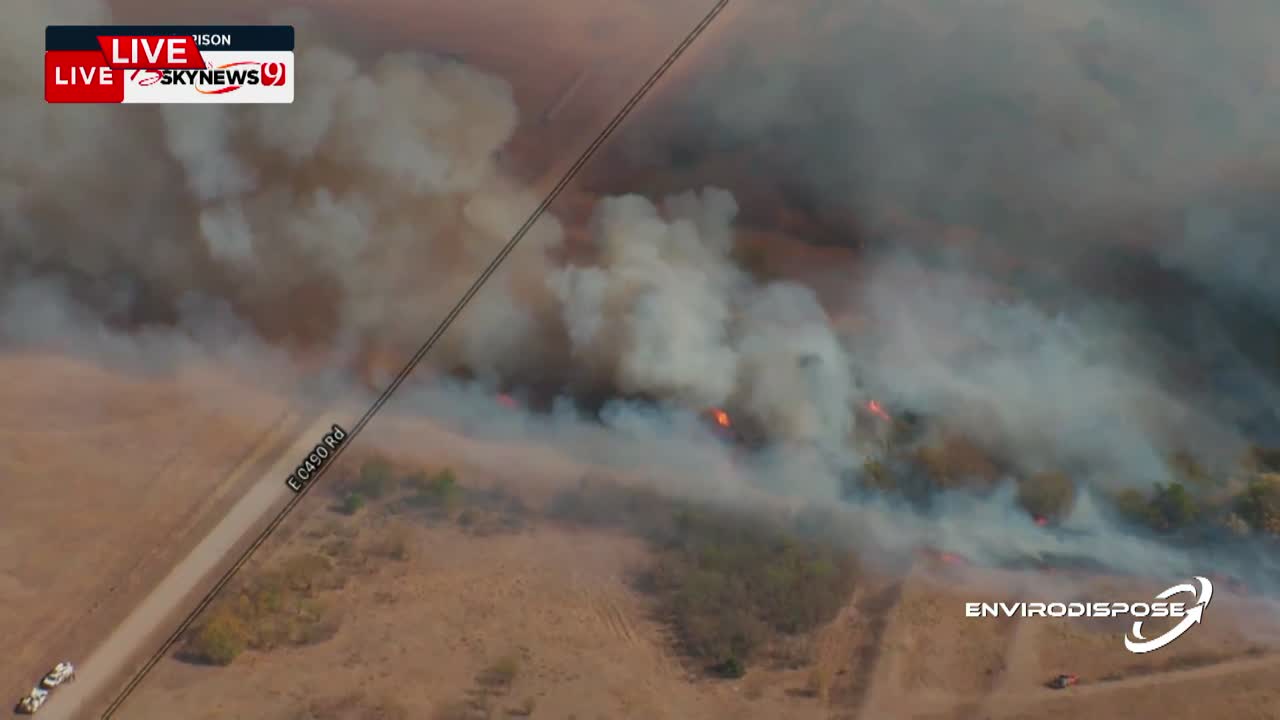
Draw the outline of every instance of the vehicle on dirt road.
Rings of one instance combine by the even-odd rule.
[[[52,689],[60,685],[65,682],[74,681],[75,673],[74,666],[68,661],[64,661],[56,664],[50,671],[41,681],[42,686],[47,689]]]
[[[50,691],[38,687],[34,687],[27,696],[20,700],[17,707],[17,712],[30,715],[36,713],[49,697]]]
[[[1048,685],[1054,689],[1064,689],[1078,684],[1079,680],[1078,676],[1074,674],[1060,674],[1050,681]]]

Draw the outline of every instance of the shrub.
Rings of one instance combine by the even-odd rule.
[[[731,662],[743,666],[772,634],[796,634],[808,632],[834,617],[851,593],[855,568],[851,557],[816,543],[803,541],[782,530],[700,510],[687,509],[677,513],[673,529],[656,536],[661,553],[651,572],[651,582],[687,653],[719,667]]]
[[[318,591],[341,586],[341,578],[334,573],[332,562],[322,555],[300,554],[287,559],[277,567],[242,581],[231,594],[214,605],[209,618],[188,635],[180,656],[190,661],[220,665],[227,665],[246,648],[266,651],[282,645],[304,645],[317,643],[332,637],[338,628],[337,615],[315,596]]]
[[[355,514],[365,506],[366,502],[364,496],[357,492],[348,492],[344,497],[339,507],[340,511],[344,514],[349,516]]]
[[[655,551],[653,562],[641,578],[641,588],[653,596],[687,656],[706,663],[713,674],[737,678],[761,647],[775,639],[806,634],[833,618],[851,595],[858,568],[852,555],[823,540],[831,528],[809,514],[804,532],[770,520],[673,501],[649,489],[625,488],[598,478],[584,478],[577,489],[558,494],[548,513],[560,521],[622,528],[644,537]]]
[[[269,585],[270,580],[277,578],[286,589],[298,592],[307,593],[323,589],[336,589],[338,578],[333,574],[334,566],[332,560],[323,555],[310,553],[300,553],[286,558],[274,572],[264,576],[269,582],[256,584],[259,588]]]
[[[1028,477],[1019,482],[1017,498],[1020,505],[1032,515],[1052,520],[1058,520],[1064,517],[1070,512],[1075,500],[1075,485],[1065,474],[1054,472],[1041,472]]]
[[[1145,526],[1152,527],[1157,524],[1147,496],[1135,489],[1126,489],[1116,494],[1113,498],[1113,503],[1122,516],[1131,522]]]
[[[433,476],[422,474],[411,477],[412,491],[406,502],[410,507],[451,514],[461,506],[463,499],[463,489],[458,485],[456,476],[451,469],[446,468]]]
[[[1200,512],[1197,502],[1181,482],[1174,482],[1167,486],[1156,484],[1154,493],[1149,503],[1152,511],[1151,517],[1155,522],[1155,529],[1163,531],[1172,531],[1186,527],[1198,519]]]
[[[1186,528],[1202,518],[1204,514],[1196,498],[1179,482],[1174,482],[1166,486],[1157,484],[1149,497],[1135,490],[1123,491],[1115,496],[1114,501],[1119,511],[1129,520],[1161,532],[1171,532]]]
[[[184,655],[197,662],[221,666],[229,665],[249,644],[249,632],[241,620],[227,608],[216,608],[189,638]]]
[[[1260,476],[1250,481],[1249,485],[1236,500],[1236,512],[1250,527],[1256,530],[1272,534],[1280,534],[1280,479],[1273,476]]]
[[[394,490],[395,484],[392,466],[384,459],[369,459],[361,467],[358,480],[353,490],[357,493],[370,499],[377,500],[386,497]]]
[[[369,548],[374,555],[403,562],[411,558],[412,537],[410,531],[402,525],[395,525],[386,536]]]
[[[711,672],[720,677],[727,679],[737,679],[745,676],[745,666],[735,657],[729,657],[728,659],[716,664],[711,667]]]
[[[949,489],[969,486],[990,487],[1000,478],[999,468],[985,450],[970,440],[958,435],[949,435],[940,446],[919,448],[915,454],[915,460],[928,476],[932,484],[939,489]]]

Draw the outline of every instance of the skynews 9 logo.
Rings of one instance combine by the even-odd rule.
[[[189,86],[197,93],[208,95],[220,95],[236,91],[246,86],[284,87],[287,81],[288,69],[285,63],[277,61],[250,61],[246,60],[221,64],[215,67],[210,63],[203,69],[132,70],[128,79],[139,87],[162,86]]]
[[[292,103],[294,94],[294,28],[290,26],[49,26],[46,30],[46,101],[50,103],[216,103]]]

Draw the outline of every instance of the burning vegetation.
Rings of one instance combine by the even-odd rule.
[[[1254,447],[1243,469],[1211,457],[1215,449],[1242,446],[1276,427],[1277,277],[1271,184],[1203,193],[1154,182],[1253,154],[1253,146],[1217,146],[1248,128],[1202,134],[1203,106],[1137,101],[1114,69],[1024,77],[985,72],[966,31],[909,46],[885,40],[873,23],[839,34],[832,74],[820,78],[809,57],[765,84],[751,65],[738,87],[731,67],[704,99],[719,108],[727,92],[751,108],[699,129],[757,160],[774,186],[753,194],[700,186],[663,194],[654,184],[591,200],[590,222],[568,229],[548,215],[433,351],[420,373],[456,374],[488,389],[472,409],[527,413],[567,397],[596,422],[601,407],[636,400],[657,407],[656,434],[675,435],[668,408],[700,416],[750,472],[790,489],[857,502],[865,495],[890,496],[922,509],[944,494],[989,498],[1012,484],[1016,504],[1046,533],[1069,518],[1087,489],[1132,525],[1168,537],[1211,528],[1251,537],[1280,535],[1280,450]],[[156,360],[156,327],[172,329],[176,348],[236,345],[255,358],[304,341],[370,372],[397,367],[518,228],[537,196],[500,160],[521,121],[510,84],[453,58],[395,52],[367,63],[317,35],[298,59],[305,105],[146,109],[148,122],[102,123],[91,108],[47,108],[34,72],[15,91],[27,96],[1,181],[23,193],[3,207],[1,335],[6,344],[50,342],[103,353],[103,327],[122,328],[112,349],[139,366]],[[807,547],[732,546],[732,522],[695,515],[683,527],[692,545],[664,549],[670,583],[655,582],[691,651],[716,664],[751,658],[761,628],[797,629],[825,615],[847,579],[844,562]],[[834,215],[855,207],[825,238],[840,246],[810,265],[798,261],[817,239],[743,233],[773,215]],[[449,516],[462,495],[448,478],[430,477],[394,491],[405,504]],[[348,487],[338,506],[352,515],[383,502],[379,484]],[[808,128],[793,112],[804,99],[855,114]],[[1097,125],[1043,122],[1045,108],[1099,108]],[[1145,78],[1178,77],[1182,54],[1151,42],[1158,70]],[[1119,146],[1105,119],[1150,130],[1159,150],[1133,137]],[[110,168],[139,164],[134,192],[122,198]],[[752,573],[750,553],[777,561],[778,586]],[[780,596],[809,582],[820,595],[779,611]],[[1039,44],[1010,31],[987,36],[1026,53]],[[855,162],[830,162],[833,147],[869,151]],[[876,102],[830,102],[833,88],[846,88]],[[858,333],[837,333],[838,312],[858,315]],[[874,399],[854,382],[854,367],[873,376]],[[900,66],[912,77],[954,77],[956,82],[902,83]],[[716,622],[716,607],[741,604],[744,614]],[[559,419],[548,417],[541,440],[558,442]],[[1039,35],[1045,47],[1074,36],[1074,31]],[[19,29],[12,48],[35,35]],[[762,86],[789,92],[759,98]],[[268,632],[240,644],[274,641]]]

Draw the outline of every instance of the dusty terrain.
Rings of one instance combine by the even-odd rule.
[[[57,698],[41,715],[49,720],[78,717],[92,711],[107,697],[114,696],[117,691],[113,681],[134,669],[131,660],[148,655],[199,599],[218,570],[227,566],[278,511],[292,494],[281,479],[290,474],[300,458],[305,457],[332,425],[334,418],[322,416],[297,434],[287,451],[277,454],[272,464],[258,463],[250,476],[254,481],[219,521],[104,640],[85,655],[77,667],[76,682],[59,689]]]
[[[524,713],[544,718],[918,718],[1143,717],[1276,717],[1277,689],[1271,684],[1280,662],[1250,624],[1249,602],[1222,590],[1202,625],[1154,656],[1136,657],[1122,647],[1125,624],[1077,621],[964,619],[963,602],[1065,597],[1044,577],[921,564],[905,579],[865,577],[840,616],[801,646],[804,662],[784,667],[758,665],[739,680],[712,680],[682,660],[647,596],[632,588],[633,574],[647,560],[644,544],[614,532],[574,530],[536,516],[511,531],[476,533],[380,514],[374,507],[348,518],[334,511],[333,498],[316,493],[309,497],[286,531],[255,560],[249,576],[298,553],[324,552],[336,558],[344,578],[321,595],[341,612],[333,637],[308,645],[245,653],[226,668],[210,668],[167,658],[122,710],[127,718],[165,718],[180,706],[193,718],[482,718]],[[506,446],[486,456],[483,444],[430,424],[387,424],[386,433],[420,437],[431,469],[450,464],[463,482],[482,486],[499,481],[536,503],[549,490],[573,482],[582,469],[550,452],[533,452],[514,478]],[[1084,578],[1060,591],[1134,601],[1151,598],[1160,588],[1119,578]],[[1046,689],[1044,683],[1059,672],[1078,672],[1082,685],[1064,692]],[[378,550],[392,536],[406,544],[402,554],[392,559]],[[484,679],[505,663],[509,677],[497,690]]]
[[[247,472],[275,451],[297,421],[284,399],[248,387],[225,372],[194,367],[161,379],[135,376],[52,354],[11,354],[0,356],[0,367],[10,379],[0,391],[0,506],[5,520],[0,525],[0,632],[8,648],[0,663],[6,697],[18,697],[58,659],[79,660],[112,629],[242,493]]]

